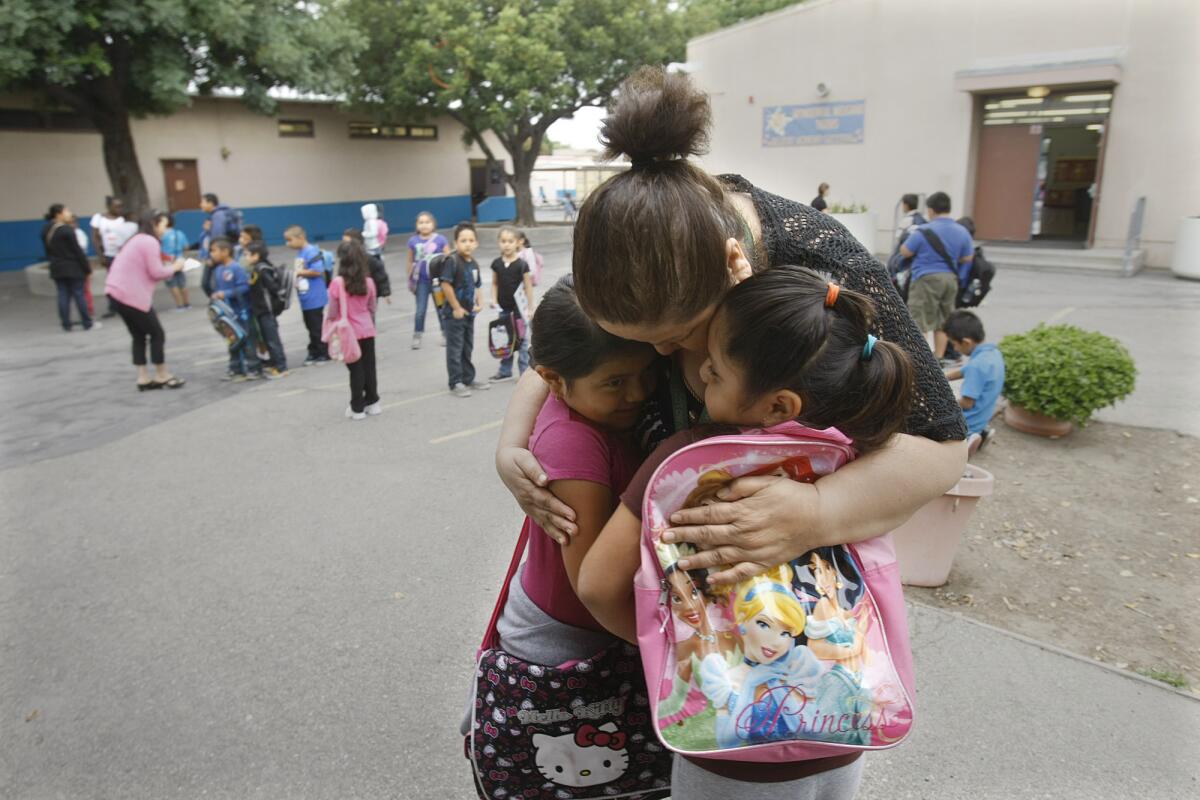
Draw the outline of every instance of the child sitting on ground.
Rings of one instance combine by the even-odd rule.
[[[269,260],[269,249],[262,240],[252,240],[246,246],[246,258],[249,273],[251,310],[259,336],[270,357],[271,366],[262,372],[267,379],[283,378],[287,373],[286,355],[281,341],[276,317],[283,311],[283,303],[279,296],[281,281],[277,269]]]
[[[947,380],[963,380],[960,403],[968,429],[968,451],[971,456],[988,442],[994,433],[989,423],[995,412],[998,399],[1004,387],[1005,375],[1005,363],[998,346],[985,342],[985,332],[981,320],[972,312],[958,309],[948,317],[943,329],[955,349],[969,359],[965,365],[946,371]]]
[[[526,326],[528,319],[521,316],[517,300],[517,292],[523,290],[527,300],[527,312],[531,318],[535,307],[531,267],[517,255],[520,235],[516,229],[509,226],[504,226],[499,229],[498,239],[501,255],[492,262],[491,269],[493,274],[492,289],[493,303],[500,306],[499,316],[501,320],[509,320],[517,340],[519,376],[529,367],[528,332]],[[507,358],[502,359],[497,373],[488,380],[492,383],[507,381],[513,378],[513,363],[514,357],[511,353]]]
[[[320,249],[308,242],[305,230],[301,226],[293,225],[284,231],[285,242],[289,248],[298,251],[294,266],[296,278],[295,282],[305,325],[309,334],[308,356],[303,363],[307,366],[330,361],[326,344],[321,339],[323,312],[328,300],[328,293],[325,278],[325,261]]]
[[[213,291],[212,300],[222,300],[229,305],[246,334],[240,342],[229,347],[229,369],[223,379],[235,382],[263,378],[262,366],[255,352],[255,338],[252,331],[251,322],[250,284],[245,269],[233,259],[233,247],[227,238],[219,237],[210,242],[210,256],[213,262],[212,277]]]

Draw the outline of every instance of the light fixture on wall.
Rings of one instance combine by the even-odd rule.
[[[818,96],[823,98],[829,96],[831,89],[827,84],[823,82],[819,82],[816,87],[816,91]]]
[[[226,146],[222,146],[219,151],[220,155],[223,160],[227,160],[231,154],[231,150]]]
[[[1035,86],[1029,88],[1026,93],[1030,98],[1043,98],[1049,95],[1050,91],[1049,87],[1043,86]]]

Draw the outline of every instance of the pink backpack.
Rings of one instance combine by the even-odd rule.
[[[664,745],[680,754],[743,762],[792,762],[894,746],[905,738],[913,725],[913,672],[905,609],[894,548],[888,535],[850,545],[819,548],[734,588],[710,589],[703,571],[681,572],[674,564],[694,548],[660,542],[671,512],[716,501],[715,492],[738,476],[776,474],[808,483],[836,470],[854,457],[850,440],[833,428],[817,431],[792,422],[768,429],[706,439],[679,450],[662,463],[649,482],[643,504],[642,560],[635,581],[639,644],[657,732]]]

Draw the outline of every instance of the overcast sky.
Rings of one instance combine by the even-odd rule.
[[[548,135],[556,142],[562,143],[573,149],[590,149],[599,150],[600,146],[597,140],[600,124],[606,112],[603,108],[587,107],[576,113],[573,118],[557,120],[548,130]]]

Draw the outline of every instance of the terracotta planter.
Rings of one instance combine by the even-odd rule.
[[[1007,425],[1020,431],[1049,438],[1058,438],[1069,434],[1073,429],[1073,423],[1044,415],[1010,403],[1005,408],[1003,418]]]
[[[994,483],[992,474],[977,466],[968,463],[961,479],[949,492],[918,510],[911,519],[892,533],[902,582],[909,585],[933,587],[940,586],[947,581],[957,548],[975,507],[981,498],[992,494]]]

